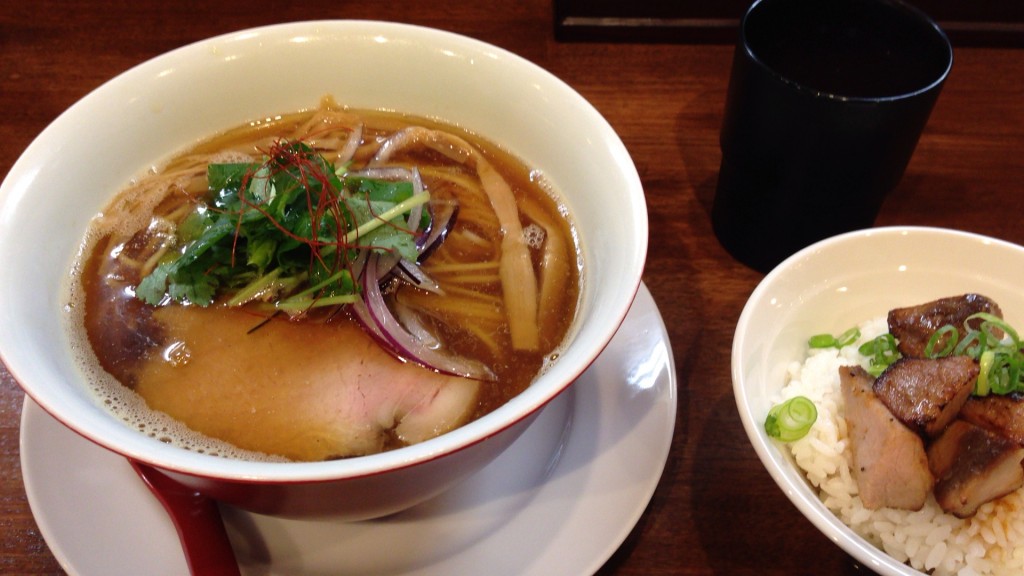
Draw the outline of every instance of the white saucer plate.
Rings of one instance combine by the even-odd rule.
[[[547,406],[534,424],[496,461],[452,490],[412,509],[384,519],[355,523],[287,520],[221,507],[243,575],[445,575],[460,574],[572,576],[594,573],[617,550],[642,515],[660,479],[671,446],[676,414],[676,378],[673,356],[663,321],[647,287],[642,285],[635,302],[609,347],[573,386]],[[120,574],[180,575],[188,572],[171,520],[124,459],[74,434],[26,398],[21,425],[21,461],[27,496],[42,535],[64,569],[73,576]]]

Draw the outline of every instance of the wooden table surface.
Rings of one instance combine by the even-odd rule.
[[[638,525],[600,573],[610,575],[719,575],[869,574],[798,514],[761,466],[742,429],[732,395],[729,368],[732,333],[745,300],[763,276],[734,261],[716,242],[708,218],[720,156],[718,137],[732,49],[723,45],[561,43],[554,41],[551,0],[400,2],[167,2],[150,0],[116,3],[81,1],[7,2],[0,12],[0,174],[6,174],[30,141],[63,110],[108,79],[145,60],[196,40],[253,26],[308,19],[380,19],[414,23],[462,33],[518,53],[565,80],[596,106],[622,137],[641,175],[650,209],[650,251],[644,278],[667,324],[678,371],[678,416],[671,452],[661,482]],[[954,67],[902,183],[886,202],[876,224],[935,225],[985,233],[1024,245],[1024,50],[957,47]],[[0,365],[0,574],[62,574],[34,522],[21,481],[18,438],[23,394],[8,372]]]

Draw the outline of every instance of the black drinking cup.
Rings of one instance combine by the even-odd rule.
[[[902,176],[952,64],[952,47],[943,31],[921,11],[897,0],[756,0],[744,16],[732,67],[721,134],[722,159],[712,214],[713,228],[722,245],[738,260],[764,273],[804,246],[839,233],[871,226],[886,195],[896,186]]]

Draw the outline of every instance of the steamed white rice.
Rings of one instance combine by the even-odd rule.
[[[963,519],[944,513],[932,496],[921,511],[909,511],[886,508],[871,511],[863,506],[851,470],[852,456],[849,445],[838,371],[839,366],[857,364],[867,367],[867,359],[857,351],[859,345],[887,331],[886,319],[880,318],[860,326],[862,336],[859,341],[840,350],[832,349],[811,350],[805,362],[793,362],[788,369],[790,379],[777,401],[800,395],[808,397],[817,407],[818,419],[807,436],[788,445],[795,460],[826,506],[854,531],[894,558],[920,571],[938,576],[1024,575],[1024,489],[982,506],[973,518]]]

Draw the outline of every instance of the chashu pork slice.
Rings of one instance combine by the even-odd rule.
[[[929,464],[936,479],[935,497],[942,509],[961,518],[971,517],[982,504],[1003,496],[1020,488],[1024,483],[1024,468],[1021,463],[1024,458],[1024,447],[1009,439],[963,420],[957,420],[950,425],[943,434],[930,445],[928,451]]]
[[[949,423],[953,421],[973,390],[979,371],[977,363],[967,356],[952,356],[934,359],[901,358],[888,367],[874,382],[874,391],[891,412],[905,424],[917,432],[933,438],[939,435]]]
[[[922,438],[896,418],[874,393],[872,376],[859,366],[839,368],[842,394],[845,402],[845,413],[853,458],[853,473],[864,506],[869,509],[887,507],[910,510],[920,510],[924,505],[932,489],[934,482],[929,466]]]
[[[135,388],[152,409],[162,411],[200,433],[220,439],[247,450],[274,454],[295,460],[321,460],[370,454],[391,447],[424,441],[466,423],[476,411],[480,382],[470,379],[439,374],[414,364],[401,362],[385,351],[355,323],[344,319],[331,323],[297,322],[276,318],[252,330],[261,319],[242,310],[217,310],[169,305],[154,312],[163,327],[167,354],[155,354],[137,369]]]
[[[963,338],[963,324],[969,316],[978,312],[986,312],[1002,318],[1001,308],[992,300],[980,294],[965,294],[940,299],[914,306],[894,309],[889,312],[887,317],[889,332],[897,339],[899,352],[906,357],[924,358],[924,349],[935,331],[948,324],[955,326]],[[939,342],[936,349],[941,350],[943,342]],[[971,327],[976,328],[979,321]]]
[[[973,396],[969,398],[960,411],[960,418],[994,432],[1024,446],[1024,400],[1019,397],[990,394],[983,397]]]

